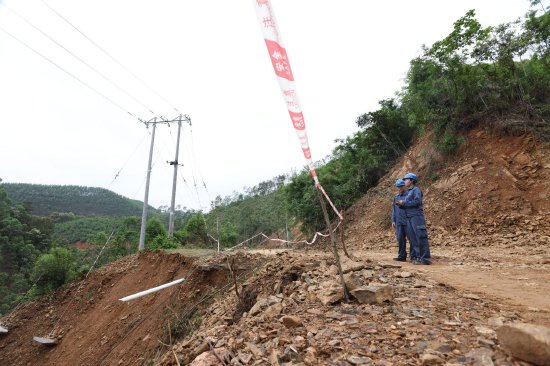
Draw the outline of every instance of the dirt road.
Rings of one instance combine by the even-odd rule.
[[[456,250],[436,248],[433,255],[433,264],[429,266],[423,266],[413,265],[408,262],[393,262],[392,258],[396,256],[393,250],[364,251],[356,254],[358,257],[379,261],[391,262],[402,265],[407,271],[416,272],[436,281],[455,288],[466,294],[473,294],[482,299],[490,299],[519,313],[527,319],[534,320],[550,327],[550,266],[547,253],[543,253],[536,256],[526,257],[510,255],[510,251],[500,251],[496,248],[490,248],[470,249],[467,256],[458,256]]]

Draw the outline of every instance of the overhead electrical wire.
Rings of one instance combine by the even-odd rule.
[[[107,189],[109,189],[114,182],[120,175],[120,174],[130,160],[138,150],[139,148],[143,143],[147,134],[146,132],[138,144],[119,170],[118,170],[113,179],[109,185]]]
[[[45,32],[36,26],[31,22],[16,11],[11,8],[4,3],[2,3],[6,9],[10,11],[34,29],[39,32],[44,36],[82,63],[106,81],[113,86],[154,115],[155,115],[155,112],[141,101],[124,89],[101,72],[78,56]]]
[[[147,83],[119,61],[101,46],[82,31],[75,25],[71,22],[64,16],[45,1],[41,0],[42,3],[50,10],[65,22],[97,48],[129,74],[133,77],[154,94],[165,102],[178,113],[181,113],[178,108],[173,105],[169,100],[164,97],[150,86]],[[180,175],[188,191],[190,197],[194,197],[191,189],[180,169]],[[196,198],[199,207],[203,207],[200,201],[200,198],[196,190],[197,197]],[[203,178],[203,184],[207,192],[207,194],[210,198],[210,196]],[[157,148],[157,152],[159,152]],[[196,189],[196,182],[195,187]],[[194,175],[193,178],[194,181]]]
[[[29,49],[67,74],[97,94],[105,99],[118,108],[135,118],[137,118],[136,116],[124,108],[119,104],[111,99],[76,76],[41,53],[30,46],[2,27],[0,25],[0,30],[9,36]]]
[[[59,17],[79,33],[91,43],[122,68],[137,80],[150,91],[161,99],[177,112],[181,113],[171,102],[161,95],[125,66],[99,45],[61,14],[46,2],[43,0],[41,2]]]
[[[210,202],[212,202],[207,186],[205,182],[199,166],[196,161],[196,156],[194,146],[194,140],[192,127],[190,127],[191,143],[191,150],[192,158],[197,169],[198,173],[208,197]]]

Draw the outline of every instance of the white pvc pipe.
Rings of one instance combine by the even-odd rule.
[[[177,284],[185,280],[183,278],[176,280],[147,290],[146,290],[139,292],[135,294],[124,297],[118,300],[124,301],[124,302],[136,299],[142,297],[146,295],[160,290]]]

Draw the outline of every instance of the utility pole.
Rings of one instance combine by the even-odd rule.
[[[178,130],[176,148],[175,160],[168,163],[174,166],[173,183],[172,189],[171,204],[169,220],[169,224],[168,233],[170,237],[173,237],[175,216],[175,203],[176,193],[177,173],[178,165],[180,165],[178,161],[179,154],[180,136],[182,123],[182,119],[185,118],[185,121],[191,125],[191,120],[186,114],[184,118],[181,114],[178,121]]]
[[[151,138],[150,150],[149,155],[147,174],[145,192],[144,200],[143,205],[142,218],[140,234],[139,247],[138,246],[139,251],[144,250],[145,246],[145,231],[147,219],[148,202],[149,188],[150,180],[150,176],[152,168],[152,159],[154,143],[156,127],[156,118],[148,122],[145,122],[147,127],[152,123],[153,127]]]
[[[150,177],[152,169],[152,160],[156,127],[157,124],[167,124],[175,122],[181,122],[182,118],[181,114],[177,119],[167,120],[161,117],[158,121],[156,117],[148,121],[140,120],[140,122],[144,123],[147,128],[151,125],[153,125],[150,148],[148,164],[146,183],[143,207],[140,235],[139,245],[138,249],[141,251],[145,249],[145,230],[147,222],[148,210],[148,199],[149,193]],[[175,211],[174,210],[174,200],[173,198],[171,212]],[[189,116],[185,116],[186,120],[190,122]],[[178,143],[179,141],[179,130],[178,132]],[[176,158],[177,161],[177,155]]]
[[[175,208],[174,210],[175,204],[176,189],[177,177],[177,170],[179,163],[178,164],[179,147],[181,127],[181,114],[178,123],[178,132],[177,136],[176,149],[175,160],[168,163],[174,167],[173,181],[170,212],[169,215],[169,222],[168,233],[169,237],[173,237],[174,228],[175,212]]]

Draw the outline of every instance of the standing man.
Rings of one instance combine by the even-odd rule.
[[[397,205],[398,200],[405,200],[406,196],[406,189],[404,180],[398,178],[395,182],[395,186],[398,190],[398,192],[394,197],[393,201],[391,218],[392,222],[392,226],[395,230],[398,247],[398,255],[392,260],[399,261],[406,261],[407,255],[406,246],[406,242],[407,234],[406,236],[407,226],[407,218],[405,210]],[[413,257],[412,251],[411,258]]]
[[[416,186],[417,178],[416,174],[412,173],[407,173],[403,179],[407,189],[405,199],[397,201],[398,206],[405,209],[407,220],[407,236],[416,254],[416,260],[413,260],[413,264],[423,265],[427,265],[431,264],[431,258],[425,220],[422,203],[422,191]]]

